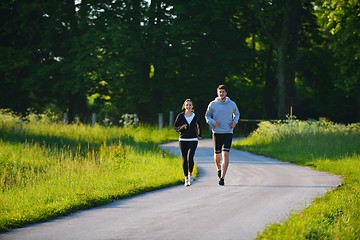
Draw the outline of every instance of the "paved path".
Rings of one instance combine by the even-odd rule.
[[[168,239],[172,240],[193,239],[205,240],[233,239],[244,240],[256,238],[257,232],[262,231],[268,224],[282,221],[287,219],[292,211],[296,212],[311,204],[312,200],[340,184],[341,178],[329,174],[290,164],[232,149],[230,155],[230,164],[225,181],[225,186],[219,186],[216,170],[213,161],[213,153],[211,140],[207,139],[200,141],[195,157],[200,176],[191,187],[180,186],[172,187],[117,201],[99,208],[82,211],[41,224],[35,224],[0,235],[0,239],[37,239],[95,240],[126,239]],[[161,145],[175,154],[179,154],[178,142]]]

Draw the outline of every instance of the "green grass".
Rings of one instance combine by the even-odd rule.
[[[116,199],[119,199],[167,186],[179,184],[183,179],[180,159],[159,148],[158,144],[177,139],[177,134],[171,129],[165,128],[161,130],[148,126],[122,128],[116,127],[91,126],[79,124],[65,126],[61,124],[52,123],[39,118],[24,122],[21,118],[3,110],[0,115],[0,233],[30,223],[45,221],[74,211],[104,204]]]
[[[147,126],[125,128],[81,125],[64,125],[55,123],[45,115],[28,115],[26,121],[10,112],[0,111],[0,232],[25,225],[29,223],[45,221],[78,210],[100,205],[115,200],[171,185],[180,184],[183,179],[180,159],[158,148],[158,144],[177,139],[177,133],[167,128],[160,130]],[[278,224],[270,225],[263,233],[259,234],[258,239],[358,239],[360,232],[358,225],[360,221],[360,187],[359,183],[360,169],[360,124],[343,125],[326,122],[313,122],[289,121],[284,123],[274,123],[262,122],[257,130],[244,140],[234,143],[234,147],[328,172],[342,177],[343,181],[340,187],[315,200],[313,204],[297,214],[292,214],[288,221]]]
[[[310,167],[320,171],[325,171],[342,177],[343,181],[340,187],[327,193],[323,197],[315,199],[313,204],[297,214],[291,214],[289,220],[285,222],[268,226],[264,232],[260,234],[257,239],[352,239],[359,239],[360,233],[360,184],[359,180],[360,172],[360,124],[341,125],[328,122],[310,122],[292,120],[282,123],[275,123],[263,122],[259,124],[259,128],[246,139],[234,144],[234,148],[240,149],[275,158],[280,160]]]

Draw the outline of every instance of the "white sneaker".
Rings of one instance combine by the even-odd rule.
[[[186,178],[185,177],[185,181],[184,186],[190,186],[190,180]]]
[[[189,184],[192,185],[194,180],[192,175],[190,175],[188,179],[189,179]]]

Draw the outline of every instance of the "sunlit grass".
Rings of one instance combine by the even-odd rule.
[[[183,180],[180,159],[169,154],[159,148],[156,144],[177,139],[177,134],[171,129],[166,128],[161,130],[148,126],[121,128],[115,127],[91,126],[79,124],[75,125],[66,125],[43,121],[38,118],[29,122],[7,112],[0,112],[0,231],[22,226],[27,223],[43,221],[81,209],[87,208],[162,187],[178,184]]]
[[[360,220],[360,184],[359,180],[360,172],[360,124],[341,125],[328,122],[309,122],[292,120],[284,123],[274,123],[264,122],[260,124],[258,129],[245,140],[235,143],[233,147],[272,157],[277,159],[311,167],[317,170],[328,172],[342,177],[343,181],[340,187],[315,200],[311,205],[298,214],[292,214],[289,220],[283,223],[270,225],[264,232],[259,235],[257,239],[354,239],[358,239],[360,235],[360,229],[358,224]]]

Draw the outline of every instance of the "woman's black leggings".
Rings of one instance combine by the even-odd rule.
[[[192,173],[194,166],[194,156],[198,143],[198,141],[179,141],[179,144],[182,156],[183,161],[182,165],[184,173],[184,176],[188,176],[189,171],[191,173]]]

